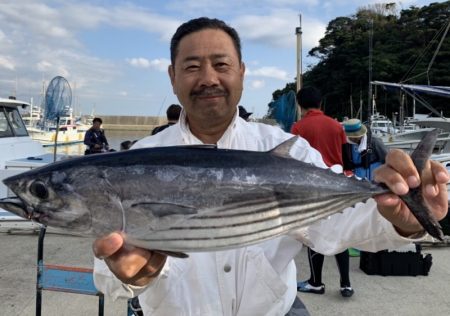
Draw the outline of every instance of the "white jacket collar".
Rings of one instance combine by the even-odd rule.
[[[236,112],[230,124],[222,136],[216,144],[218,148],[232,148],[232,144],[236,134],[236,129],[242,124],[246,122],[242,119],[239,119],[237,106],[236,108]],[[179,121],[180,125],[181,135],[185,144],[203,144],[203,142],[196,137],[191,131],[188,124],[187,120],[186,113],[183,108],[181,112]]]

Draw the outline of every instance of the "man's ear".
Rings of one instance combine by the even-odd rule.
[[[168,72],[172,86],[173,92],[176,96],[175,83],[175,71],[173,65],[169,65],[168,68]]]

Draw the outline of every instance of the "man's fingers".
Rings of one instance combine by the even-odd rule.
[[[375,196],[374,197],[374,198],[377,203],[377,204],[381,205],[385,207],[390,207],[394,208],[400,203],[400,199],[397,195],[390,193],[385,193],[387,194],[383,194]]]
[[[137,285],[143,285],[147,284],[149,279],[155,276],[159,270],[161,270],[167,258],[168,257],[157,252],[151,252],[151,255],[147,262],[139,271],[134,277],[130,279],[131,283]]]
[[[409,189],[408,183],[404,179],[401,174],[398,173],[388,165],[383,165],[376,169],[374,173],[374,180],[377,182],[386,184],[392,192],[398,195],[403,195],[407,193]]]
[[[148,261],[151,257],[151,253],[149,250],[135,247],[130,245],[126,245],[107,258],[105,260],[106,263],[112,271],[114,271],[117,277],[123,282],[127,283],[136,276],[137,273],[146,265]]]
[[[390,167],[400,174],[406,181],[407,186],[413,188],[417,187],[421,184],[420,177],[412,161],[410,156],[403,151],[398,149],[392,149],[386,157],[386,165]]]
[[[103,259],[112,255],[119,250],[122,246],[124,241],[122,236],[118,233],[115,232],[101,238],[96,239],[93,244],[93,251],[95,256],[100,259]]]

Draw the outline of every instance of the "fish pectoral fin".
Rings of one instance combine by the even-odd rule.
[[[169,203],[147,202],[139,202],[131,205],[126,210],[126,230],[136,230],[145,229],[140,233],[143,233],[149,229],[153,231],[160,231],[168,229],[192,216],[197,215],[197,210],[193,207]]]
[[[151,213],[155,217],[160,218],[173,215],[183,215],[185,216],[198,214],[195,208],[188,206],[181,205],[170,203],[146,202],[140,202],[131,205],[132,208],[138,208],[143,209]]]
[[[152,251],[168,256],[174,257],[176,258],[180,258],[184,259],[189,257],[189,255],[185,253],[181,252],[168,251],[164,250],[152,250]]]

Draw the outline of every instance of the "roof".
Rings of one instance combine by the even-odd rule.
[[[18,106],[25,107],[30,106],[30,103],[24,101],[12,99],[2,98],[0,98],[0,104],[4,106],[13,106],[20,107]]]

